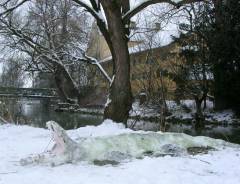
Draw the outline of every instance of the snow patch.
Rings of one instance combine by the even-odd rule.
[[[124,124],[118,123],[116,123],[109,119],[105,119],[100,125],[96,126],[87,126],[79,128],[75,130],[70,130],[66,132],[69,133],[70,137],[72,135],[74,135],[75,139],[79,138],[80,137],[95,137],[111,135],[118,135],[124,133],[128,133],[133,132],[131,129],[125,128]]]

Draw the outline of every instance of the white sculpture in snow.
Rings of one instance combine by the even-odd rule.
[[[52,131],[55,144],[49,152],[32,157],[25,158],[20,161],[21,165],[35,164],[33,163],[48,164],[54,166],[67,163],[74,163],[80,161],[111,163],[116,163],[133,158],[140,158],[146,155],[158,156],[165,155],[179,156],[183,155],[187,155],[187,149],[191,147],[202,147],[206,148],[209,147],[219,149],[226,146],[235,147],[239,146],[224,141],[201,136],[197,137],[193,137],[182,133],[173,133],[151,132],[135,132],[109,136],[95,137],[79,138],[77,142],[73,140],[67,135],[66,131],[55,122],[50,120],[47,124],[48,129]]]

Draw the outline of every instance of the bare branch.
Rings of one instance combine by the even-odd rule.
[[[110,85],[112,83],[112,79],[110,77],[101,65],[97,60],[97,59],[94,58],[86,55],[84,55],[84,58],[82,58],[79,60],[87,62],[93,65],[96,65],[101,72],[108,81]]]
[[[0,13],[0,17],[9,13],[13,11],[28,1],[31,1],[29,0],[22,0],[21,2],[17,4],[10,8],[7,8],[4,12]],[[6,3],[5,1],[5,3],[0,5],[0,6],[4,6]],[[7,2],[9,2],[8,0]]]
[[[106,41],[107,42],[110,49],[111,53],[113,53],[112,44],[109,33],[107,27],[106,23],[103,18],[101,14],[102,13],[99,6],[101,5],[97,4],[92,2],[96,2],[95,1],[91,1],[92,5],[94,8],[94,9],[92,8],[84,2],[81,0],[71,0],[73,1],[77,4],[86,9],[87,11],[88,12],[95,18],[98,26]]]
[[[186,4],[197,2],[204,1],[206,0],[181,0],[177,1],[171,0],[147,0],[149,1],[144,1],[135,7],[131,9],[125,14],[123,16],[123,21],[126,23],[135,15],[141,11],[145,8],[151,5],[159,3],[167,3],[172,5],[176,7],[177,8],[178,8],[183,5]]]
[[[92,8],[84,2],[81,0],[71,0],[74,2],[87,10],[87,12],[88,12],[98,21],[104,22],[102,21],[104,21],[98,14],[98,12],[97,12]],[[95,3],[94,6],[95,8]]]
[[[94,10],[98,11],[100,8],[99,0],[97,3],[96,0],[90,0],[91,3],[93,8],[94,8]]]

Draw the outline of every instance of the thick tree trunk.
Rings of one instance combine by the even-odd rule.
[[[117,122],[122,122],[126,123],[128,118],[132,103],[132,97],[130,79],[130,58],[128,50],[128,38],[126,37],[126,33],[125,26],[122,21],[121,14],[121,10],[116,2],[110,1],[102,1],[102,4],[105,11],[108,22],[108,26],[110,39],[112,43],[113,73],[114,79],[110,87],[110,92],[109,97],[110,103],[106,107],[104,113],[104,119],[111,119]]]

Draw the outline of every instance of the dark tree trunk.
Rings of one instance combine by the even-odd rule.
[[[205,125],[204,122],[204,114],[203,116],[201,105],[203,101],[203,97],[201,98],[200,98],[196,96],[195,99],[196,106],[195,121],[194,127],[197,134],[197,135],[201,135],[201,133]]]
[[[114,76],[114,80],[110,87],[110,91],[109,98],[111,101],[105,109],[104,114],[104,119],[111,119],[117,122],[122,122],[126,123],[129,116],[129,112],[131,108],[132,102],[132,97],[130,79],[130,58],[128,48],[128,39],[126,35],[126,31],[125,26],[122,20],[121,9],[117,2],[113,1],[102,1],[102,4],[105,11],[108,24],[109,34],[112,45],[113,71]]]
[[[64,66],[59,65],[55,67],[57,68],[56,69],[54,73],[54,77],[56,85],[57,86],[60,97],[66,102],[71,103],[75,103],[74,99],[77,97],[78,101],[80,97],[80,94],[78,90],[76,84],[75,86],[74,82],[69,74],[64,67]]]
[[[199,97],[195,97],[196,109],[196,116],[200,118],[201,117],[203,116],[201,105],[202,104],[202,100],[200,99],[197,98]]]
[[[204,98],[204,101],[203,110],[206,110],[207,106],[207,98]]]
[[[203,101],[204,97],[198,98],[200,97],[196,96],[194,97],[196,106],[195,120],[196,122],[196,127],[202,127],[204,123],[203,124],[204,119],[204,115],[203,114],[201,105]]]

